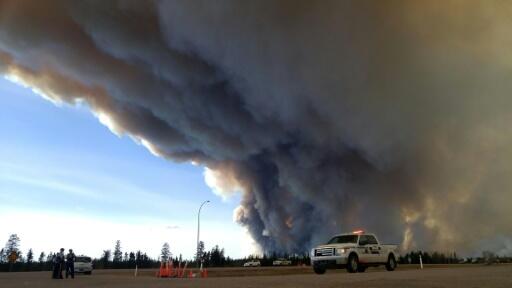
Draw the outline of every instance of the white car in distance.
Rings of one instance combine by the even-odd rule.
[[[292,264],[293,263],[289,260],[283,258],[279,258],[279,259],[273,261],[273,266],[288,266]]]
[[[261,266],[261,264],[259,260],[253,260],[249,261],[243,264],[243,267],[257,267]]]

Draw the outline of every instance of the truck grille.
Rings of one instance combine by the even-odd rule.
[[[334,254],[334,248],[318,248],[320,249],[315,249],[315,256],[333,256]]]

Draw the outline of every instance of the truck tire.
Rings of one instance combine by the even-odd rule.
[[[388,260],[386,264],[386,267],[387,271],[394,271],[397,265],[395,257],[393,255],[389,255]]]
[[[313,268],[315,273],[320,275],[325,273],[326,272],[326,268],[324,266],[320,265],[314,265]]]
[[[354,273],[358,272],[359,267],[358,256],[354,253],[352,254],[350,254],[350,255],[347,262],[347,271],[350,273]]]

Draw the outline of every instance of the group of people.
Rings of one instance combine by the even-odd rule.
[[[65,248],[61,248],[59,253],[55,254],[52,260],[53,264],[53,268],[52,279],[63,279],[63,274],[62,272],[65,266],[65,275],[67,279],[70,275],[73,280],[74,278],[74,264],[76,257],[71,248],[68,253],[69,254],[64,255]]]

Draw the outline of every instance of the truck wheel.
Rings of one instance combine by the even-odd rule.
[[[318,265],[314,265],[313,268],[315,273],[320,275],[325,273],[326,272],[326,268],[324,266]]]
[[[389,255],[387,263],[386,262],[386,267],[387,271],[394,271],[397,265],[395,258],[393,255]]]
[[[359,265],[358,258],[356,254],[351,254],[348,259],[347,266],[347,271],[350,273],[355,273],[358,271]]]
[[[362,273],[366,271],[367,267],[365,266],[359,266],[357,271]]]

